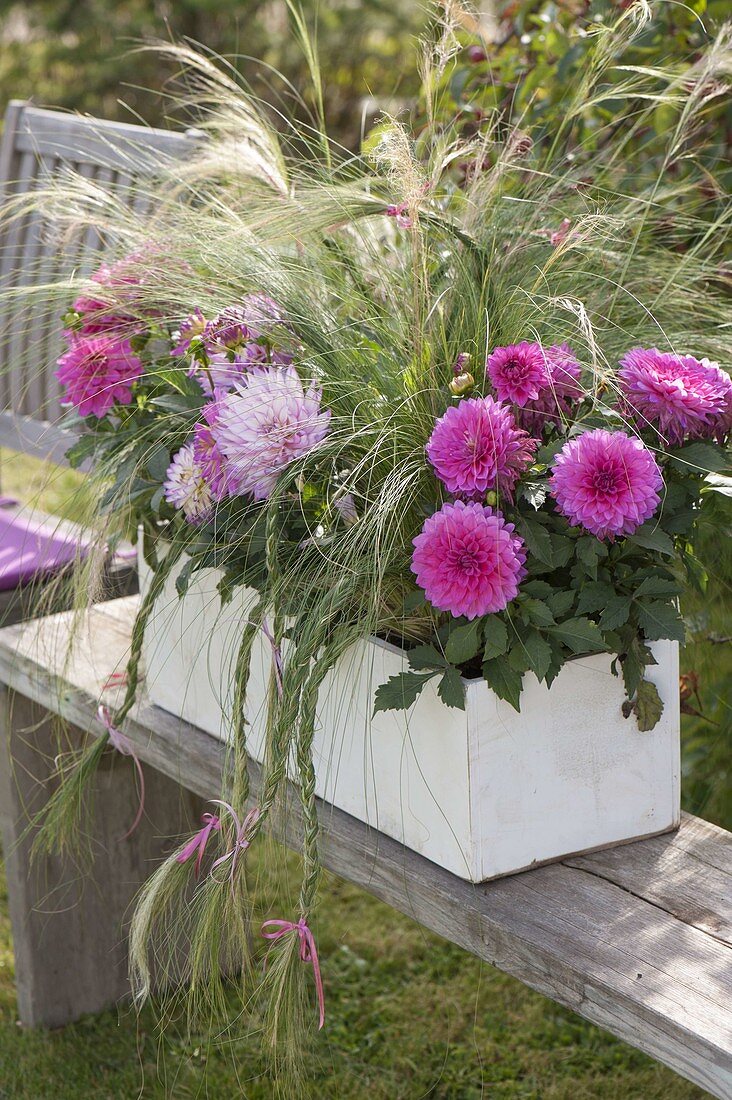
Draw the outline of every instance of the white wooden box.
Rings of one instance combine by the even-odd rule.
[[[658,665],[648,670],[665,704],[661,722],[650,732],[639,732],[634,719],[622,717],[622,680],[611,673],[609,655],[596,655],[569,662],[549,690],[528,673],[518,715],[480,680],[468,681],[466,711],[444,707],[430,681],[409,712],[383,712],[372,717],[374,691],[379,684],[408,666],[402,650],[375,638],[354,647],[322,685],[314,747],[318,795],[461,877],[477,882],[566,856],[670,830],[680,821],[678,645],[667,641],[653,643]],[[236,651],[254,594],[244,589],[222,610],[216,588],[218,573],[210,569],[197,574],[182,600],[170,578],[150,620],[144,647],[147,692],[156,705],[225,740]],[[247,704],[250,755],[261,762],[266,688],[273,651],[261,636],[254,648]],[[141,562],[141,589],[149,583],[149,570]]]

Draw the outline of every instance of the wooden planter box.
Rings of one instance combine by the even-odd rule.
[[[608,654],[579,658],[567,664],[549,690],[528,673],[519,715],[481,680],[468,681],[466,711],[445,708],[430,681],[411,710],[372,714],[376,686],[407,666],[401,649],[371,638],[344,657],[322,687],[314,747],[318,795],[461,877],[478,882],[567,856],[671,830],[680,820],[678,645],[668,641],[653,643],[658,664],[649,671],[666,706],[660,723],[650,732],[639,732],[634,719],[622,717],[623,682],[612,674]],[[147,690],[154,704],[225,740],[236,651],[254,594],[242,589],[223,610],[216,590],[217,572],[199,572],[182,600],[170,579],[148,626],[144,651]],[[266,692],[272,652],[261,636],[254,648],[248,696],[249,753],[262,761]],[[141,591],[149,584],[149,569],[141,562]]]

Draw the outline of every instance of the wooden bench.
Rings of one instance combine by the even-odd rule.
[[[732,1098],[732,834],[686,815],[679,832],[576,858],[479,886],[468,884],[326,803],[320,803],[324,865],[436,932],[644,1051],[719,1098]],[[167,848],[164,837],[198,818],[199,800],[219,797],[225,751],[221,742],[141,700],[124,726],[147,770],[149,818],[129,840],[119,842],[134,815],[137,800],[132,762],[110,751],[98,781],[105,797],[97,799],[95,884],[78,889],[75,872],[54,856],[28,874],[27,812],[46,798],[50,762],[56,750],[50,730],[54,715],[61,715],[80,737],[101,733],[96,715],[100,696],[114,707],[114,692],[101,694],[109,675],[125,666],[136,596],[98,605],[88,612],[69,663],[66,659],[70,624],[68,612],[0,630],[1,739],[0,796],[16,957],[20,1019],[27,1024],[58,1025],[109,1004],[127,993],[122,929],[129,900]],[[280,839],[294,847],[299,840],[295,807]],[[253,765],[253,800],[261,774]]]
[[[96,230],[85,228],[68,237],[59,235],[39,211],[15,219],[0,221],[0,446],[59,465],[66,465],[65,452],[74,441],[74,435],[59,425],[61,388],[55,377],[56,361],[62,349],[61,303],[56,307],[43,300],[15,299],[5,293],[14,289],[40,287],[71,275],[90,274],[99,264],[107,245]],[[113,193],[120,202],[144,215],[152,202],[150,184],[164,161],[178,159],[191,150],[199,135],[112,122],[42,109],[22,101],[13,101],[7,106],[0,150],[0,199],[35,193],[64,172],[72,170],[93,184]],[[0,592],[0,623],[14,622],[48,606],[42,598],[45,578],[41,573],[38,583]],[[134,557],[121,553],[108,562],[103,590],[107,597],[136,588]],[[28,518],[48,531],[68,532],[69,525],[61,525],[57,519],[24,510],[16,515],[19,525]],[[69,601],[70,587],[57,589],[59,599]],[[68,305],[74,295],[70,286]]]

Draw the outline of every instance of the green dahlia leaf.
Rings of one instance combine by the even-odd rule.
[[[548,632],[558,639],[574,653],[578,654],[583,653],[600,652],[606,649],[605,642],[597,625],[584,617],[577,617],[548,628]]]
[[[378,687],[375,693],[374,715],[380,711],[408,709],[413,705],[425,684],[435,675],[434,671],[419,673],[406,671],[391,677],[383,684]]]

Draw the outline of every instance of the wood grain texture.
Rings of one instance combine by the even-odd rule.
[[[133,762],[113,752],[105,753],[88,796],[92,801],[93,860],[88,873],[57,855],[30,862],[33,831],[26,830],[30,819],[48,797],[58,744],[52,715],[22,696],[0,688],[0,814],[16,965],[18,1012],[23,1025],[57,1027],[115,1003],[128,993],[126,931],[135,894],[157,863],[174,849],[177,828],[191,829],[200,816],[200,800],[158,772],[148,771],[146,813],[130,838],[122,839],[136,816],[138,799]],[[64,732],[64,745],[79,745],[87,734],[72,728]]]
[[[677,834],[641,841],[478,886],[463,881],[329,805],[319,803],[324,865],[441,935],[509,973],[662,1062],[722,1100],[732,1098],[732,954],[726,936],[732,881],[729,834],[686,816]],[[133,597],[94,607],[85,617],[69,660],[64,664],[70,624],[68,614],[0,630],[0,680],[22,695],[59,714],[83,730],[97,731],[96,708],[101,686],[111,671],[124,665],[135,602]],[[144,762],[205,798],[219,796],[227,751],[223,744],[142,700],[125,726]],[[292,847],[299,842],[298,815],[294,799],[278,824],[279,837]],[[254,799],[260,782],[260,769],[252,767]]]
[[[0,150],[0,196],[4,199],[36,192],[57,175],[69,169],[112,190],[131,207],[134,201],[132,184],[144,183],[150,191],[163,166],[190,153],[202,136],[118,123],[37,108],[21,101],[12,101],[7,108]],[[66,306],[41,292],[35,299],[6,297],[0,305],[0,441],[1,445],[56,462],[63,459],[63,435],[51,423],[60,415],[59,386],[54,374],[61,343],[61,313]],[[0,287],[4,292],[55,284],[65,275],[90,273],[108,244],[92,226],[80,232],[70,241],[58,234],[40,210],[23,216],[0,220]],[[115,186],[121,176],[123,187]],[[33,421],[40,423],[34,432]]]

